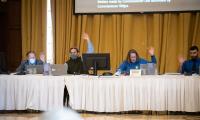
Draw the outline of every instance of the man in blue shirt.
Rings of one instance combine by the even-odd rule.
[[[197,46],[192,46],[189,51],[191,59],[188,60],[183,62],[181,69],[181,73],[183,74],[187,73],[188,74],[196,74],[194,73],[199,74],[200,60],[199,56],[198,58],[199,52],[199,50]]]
[[[130,74],[130,69],[138,69],[140,68],[140,64],[155,63],[155,64],[157,63],[156,58],[154,54],[154,48],[151,47],[148,51],[151,57],[151,61],[150,62],[144,59],[139,57],[139,55],[136,50],[132,49],[128,51],[130,52],[128,52],[126,60],[121,64],[118,70],[115,74],[118,75],[123,74],[127,75]]]

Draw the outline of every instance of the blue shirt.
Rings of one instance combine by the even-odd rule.
[[[130,74],[130,69],[139,69],[140,68],[140,64],[155,63],[156,64],[157,63],[156,58],[155,56],[151,56],[151,61],[148,61],[144,59],[140,58],[138,61],[134,62],[128,62],[127,60],[122,63],[119,68],[121,74],[127,73],[125,74]]]
[[[197,59],[193,61],[194,60],[188,60],[183,63],[181,71],[182,75],[184,73],[195,73],[199,74],[200,60],[200,58],[197,58]],[[194,68],[195,68],[193,72],[192,68],[193,70],[193,64],[195,64]]]
[[[94,53],[94,48],[92,43],[90,39],[87,43],[87,53]]]

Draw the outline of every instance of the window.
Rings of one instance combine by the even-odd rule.
[[[46,41],[46,55],[47,63],[52,63],[50,64],[54,63],[54,50],[53,43],[54,45],[53,38],[53,31],[52,22],[51,7],[51,0],[47,0],[47,22],[46,20],[47,24],[47,31],[46,36],[47,34]]]

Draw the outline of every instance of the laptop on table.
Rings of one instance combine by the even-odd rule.
[[[51,75],[56,76],[67,75],[68,67],[68,65],[66,64],[55,64],[51,65]]]
[[[27,73],[30,74],[43,74],[44,70],[43,65],[27,65],[26,68]]]

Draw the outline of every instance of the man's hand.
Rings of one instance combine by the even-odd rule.
[[[45,62],[45,54],[44,53],[40,53],[40,60],[44,62]]]
[[[154,55],[154,51],[155,51],[153,47],[151,47],[148,49],[148,54],[149,52],[150,56],[153,56]]]
[[[88,34],[87,33],[83,33],[82,35],[82,39],[88,41],[90,40],[90,38]]]
[[[180,55],[178,56],[178,60],[181,66],[183,64],[185,60],[185,58],[182,58],[184,57]]]

